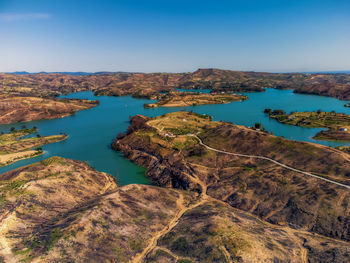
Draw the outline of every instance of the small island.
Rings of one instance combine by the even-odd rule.
[[[17,130],[12,127],[10,133],[2,133],[0,136],[0,167],[8,165],[23,159],[32,158],[43,154],[43,151],[41,147],[42,145],[53,143],[67,139],[67,135],[56,135],[41,137],[38,133],[36,137],[26,138],[22,138],[38,131],[36,127],[29,129],[24,126],[23,125],[22,129]]]
[[[249,98],[243,95],[236,94],[218,93],[210,93],[210,94],[195,92],[170,92],[159,96],[158,102],[151,104],[144,104],[145,109],[146,108],[169,107],[181,107],[201,105],[216,104],[222,104],[229,103],[235,101],[243,101]]]
[[[346,107],[350,107],[350,101],[349,103],[347,103],[343,106]]]
[[[315,112],[293,112],[288,114],[283,110],[278,110],[265,109],[264,112],[270,116],[268,117],[275,119],[281,123],[285,124],[298,126],[302,127],[317,128],[327,128],[327,130],[318,133],[312,138],[319,140],[342,141],[350,141],[350,115],[342,113],[330,112],[324,112],[319,110]]]

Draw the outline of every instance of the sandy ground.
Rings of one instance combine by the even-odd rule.
[[[20,159],[22,159],[27,158],[32,156],[32,155],[37,153],[38,152],[34,150],[30,150],[28,151],[20,152],[8,154],[0,155],[0,167],[1,165],[1,164],[5,164],[16,161]]]

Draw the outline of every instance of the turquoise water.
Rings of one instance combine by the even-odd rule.
[[[41,135],[49,135],[63,133],[69,134],[69,138],[65,141],[43,146],[45,154],[35,158],[20,161],[14,164],[0,168],[0,173],[53,156],[59,156],[86,161],[97,170],[109,173],[116,177],[120,185],[124,185],[132,183],[150,183],[144,175],[144,169],[123,158],[122,154],[111,149],[110,144],[117,134],[126,130],[129,124],[129,117],[138,114],[149,116],[156,116],[170,112],[182,110],[192,110],[196,112],[213,116],[214,120],[221,120],[230,121],[236,124],[250,126],[257,122],[262,123],[267,130],[271,131],[276,135],[295,140],[314,142],[333,147],[344,145],[350,145],[350,143],[319,141],[311,139],[320,129],[298,127],[281,124],[274,120],[269,119],[263,112],[264,108],[282,109],[288,112],[293,111],[314,111],[320,109],[324,111],[334,111],[350,114],[350,108],[344,108],[345,102],[333,98],[309,95],[295,94],[290,90],[283,90],[267,89],[267,92],[245,93],[250,98],[246,101],[227,104],[194,106],[181,108],[166,108],[144,109],[142,104],[154,102],[152,100],[136,99],[130,96],[120,97],[109,97],[105,96],[95,97],[92,92],[81,92],[61,97],[96,99],[100,100],[100,105],[94,108],[78,112],[73,116],[59,119],[36,121],[26,123],[27,127],[37,126]],[[10,125],[0,125],[0,131],[7,131],[12,127],[20,128],[23,124],[12,124]]]
[[[179,89],[181,88],[177,89],[178,91],[183,92],[195,92],[206,93],[210,93],[211,91],[211,89],[200,89],[202,90],[194,89]]]

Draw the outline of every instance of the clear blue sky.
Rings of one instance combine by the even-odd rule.
[[[192,71],[198,68],[209,67],[238,70],[273,71],[277,72],[294,71],[350,70],[350,0],[281,0],[277,1],[261,0],[233,0],[229,1],[183,0],[118,0],[111,1],[103,0],[0,0],[0,72],[26,70],[31,72],[42,71],[108,71],[179,72]]]

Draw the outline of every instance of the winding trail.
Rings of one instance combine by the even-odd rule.
[[[205,203],[210,200],[219,202],[228,205],[224,201],[213,198],[207,195],[207,185],[195,175],[191,175],[187,174],[192,182],[199,184],[202,190],[198,201],[190,206],[186,206],[184,203],[184,197],[182,193],[179,193],[179,197],[177,201],[177,206],[179,209],[167,225],[165,226],[159,231],[153,235],[149,241],[148,245],[144,248],[142,252],[137,255],[130,261],[134,263],[139,263],[144,262],[148,254],[158,247],[165,250],[177,260],[180,258],[169,250],[165,248],[157,246],[158,240],[159,240],[175,228],[179,222],[182,216],[187,212]],[[234,153],[224,151],[213,148],[203,143],[201,139],[197,136],[193,134],[188,134],[188,136],[194,137],[198,140],[201,145],[210,150],[217,152],[235,156],[260,159],[267,160],[287,169],[331,183],[340,186],[350,189],[350,186],[343,184],[300,170],[294,168],[278,162],[270,158],[262,156],[250,155]],[[308,252],[305,248],[299,245],[300,251],[301,262],[307,262]],[[232,262],[231,256],[225,247],[221,246],[220,248],[224,254],[227,262]],[[293,232],[289,230],[288,234],[292,240],[294,240],[298,244],[298,240]],[[156,127],[159,132],[161,130],[157,127]]]
[[[177,201],[177,205],[180,209],[166,226],[161,230],[154,235],[150,240],[148,246],[131,261],[132,262],[136,263],[143,262],[146,257],[153,249],[157,247],[157,243],[160,238],[164,236],[172,230],[179,222],[181,217],[188,211],[198,206],[199,206],[207,201],[207,196],[206,194],[201,196],[200,201],[199,201],[192,205],[187,207],[184,204],[184,198],[182,193],[180,193],[180,197]]]
[[[241,154],[229,152],[224,151],[213,148],[203,143],[201,139],[197,136],[193,134],[188,134],[188,136],[190,136],[194,137],[199,141],[200,145],[201,145],[210,150],[220,153],[241,157],[252,158],[266,160],[278,165],[289,170],[313,177],[336,185],[350,189],[350,186],[319,176],[315,175],[311,173],[294,168],[281,163],[270,158],[262,156],[252,155]]]

